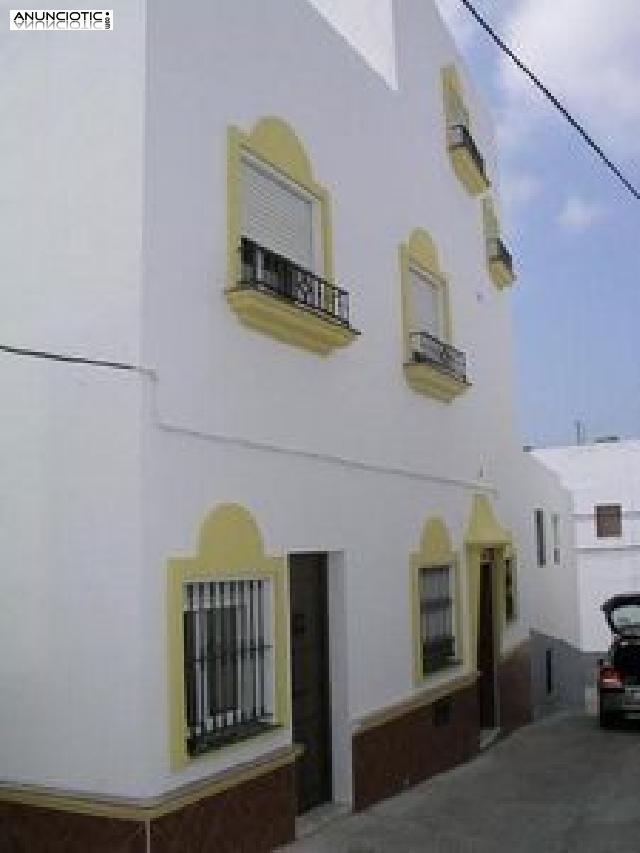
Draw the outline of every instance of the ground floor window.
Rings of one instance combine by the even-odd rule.
[[[263,579],[188,582],[183,586],[184,683],[188,754],[192,756],[264,731],[272,725],[274,714],[274,685],[272,643],[272,593],[270,581]]]
[[[454,601],[454,568],[449,565],[421,568],[419,576],[420,584],[420,634],[422,654],[422,670],[424,676],[443,669],[456,662],[455,616]]]
[[[517,588],[516,565],[516,559],[514,554],[510,554],[505,559],[505,617],[507,622],[515,621],[517,617]]]

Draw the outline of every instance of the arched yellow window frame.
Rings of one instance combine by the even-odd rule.
[[[447,150],[455,173],[470,195],[477,196],[491,186],[486,173],[484,160],[473,138],[468,107],[465,102],[461,80],[455,65],[449,65],[442,69],[442,80]]]
[[[483,219],[485,239],[487,263],[489,274],[496,287],[501,289],[512,284],[515,279],[512,257],[503,240],[494,202],[490,195],[483,198]]]
[[[222,504],[212,511],[201,524],[196,554],[190,557],[173,558],[168,561],[167,586],[169,717],[170,728],[169,748],[171,768],[176,770],[193,760],[213,760],[220,750],[208,752],[195,759],[188,756],[184,677],[183,587],[186,583],[198,581],[218,581],[226,579],[243,579],[266,580],[272,584],[272,602],[274,689],[274,725],[284,727],[290,726],[290,704],[288,668],[288,609],[286,601],[286,563],[284,558],[266,555],[259,529],[250,512],[238,504]],[[234,746],[221,747],[227,751]],[[255,739],[270,735],[258,735]]]
[[[455,638],[457,664],[462,664],[465,657],[464,646],[466,629],[464,625],[459,555],[452,548],[451,539],[446,525],[440,518],[430,517],[424,522],[418,550],[410,555],[411,623],[412,629],[413,677],[415,686],[423,684],[432,674],[424,670],[421,629],[421,609],[420,580],[421,572],[448,566],[451,572],[451,590],[453,598],[453,613],[456,627]]]
[[[318,211],[322,269],[314,271],[329,283],[333,283],[334,269],[330,194],[313,176],[310,159],[301,141],[291,127],[280,118],[270,116],[260,119],[248,134],[233,125],[228,131],[227,188],[227,279],[225,293],[231,307],[245,325],[272,336],[281,341],[324,355],[339,347],[346,346],[357,338],[357,330],[332,318],[328,312],[323,316],[302,306],[271,297],[258,290],[240,288],[241,272],[240,248],[242,235],[242,157],[248,155],[293,183],[311,198]]]
[[[404,374],[407,382],[414,390],[443,402],[450,402],[471,386],[467,379],[464,355],[453,346],[449,283],[448,279],[441,269],[435,244],[430,235],[423,228],[415,228],[407,241],[399,246],[403,359]],[[433,359],[417,360],[415,350],[413,312],[411,297],[411,273],[412,269],[426,277],[439,288],[442,311],[442,335],[441,346],[432,345]]]

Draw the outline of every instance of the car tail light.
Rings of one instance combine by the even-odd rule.
[[[619,673],[611,666],[603,666],[600,671],[600,684],[604,687],[622,687],[623,685],[622,679]]]

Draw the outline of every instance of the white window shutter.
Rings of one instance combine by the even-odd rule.
[[[313,271],[313,202],[299,193],[288,183],[251,162],[244,160],[242,166],[242,233],[257,244],[287,258],[305,269]]]
[[[410,332],[417,332],[423,331],[438,339],[442,339],[442,324],[441,289],[438,284],[427,277],[412,269],[411,273],[410,314]]]

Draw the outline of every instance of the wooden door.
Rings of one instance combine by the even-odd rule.
[[[303,812],[332,798],[331,770],[330,704],[329,699],[327,587],[327,562],[325,554],[301,554],[290,556],[291,642],[292,705],[294,743],[302,745],[305,751],[296,764],[296,777],[298,812]]]

